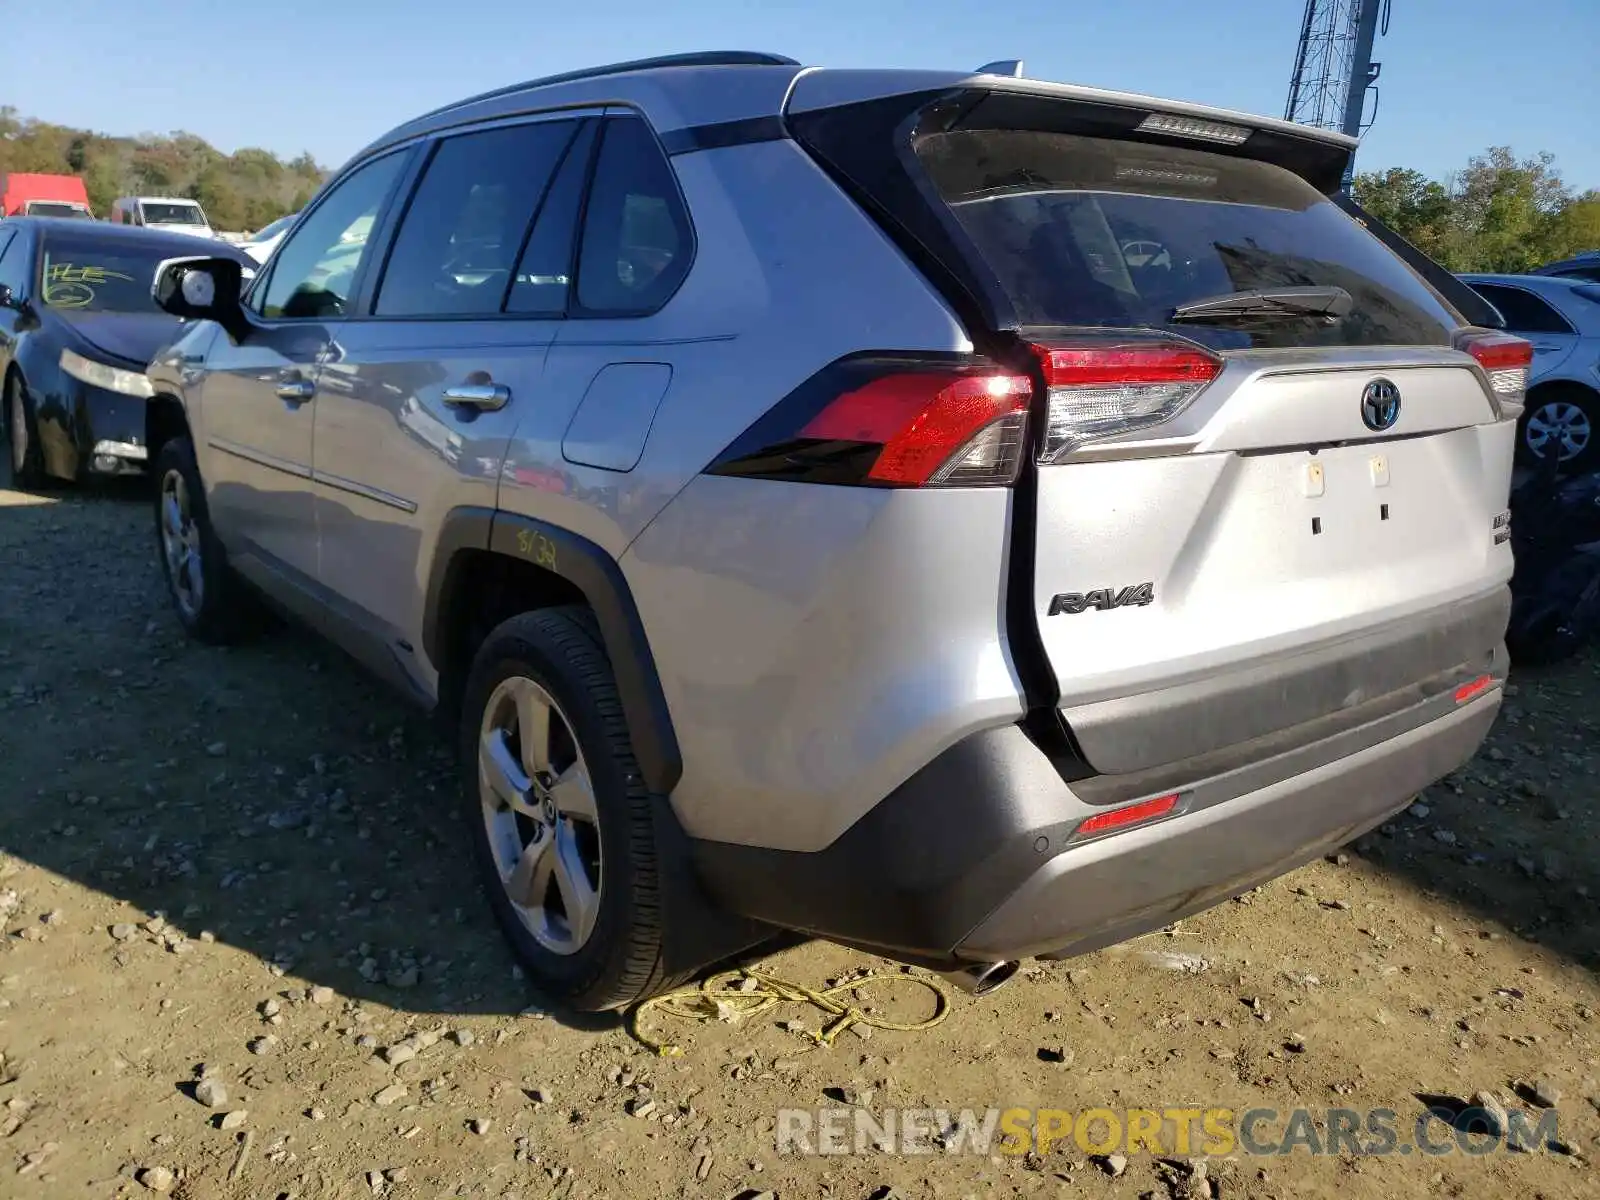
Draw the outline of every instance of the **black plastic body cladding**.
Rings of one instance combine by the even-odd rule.
[[[459,600],[451,581],[463,551],[484,550],[545,569],[573,584],[583,595],[593,612],[612,668],[638,762],[651,792],[669,795],[682,773],[681,755],[645,632],[627,583],[615,561],[598,545],[562,529],[534,519],[483,508],[459,508],[448,514],[441,532],[425,602],[423,646],[431,662],[440,663]]]

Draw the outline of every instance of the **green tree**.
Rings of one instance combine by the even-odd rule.
[[[186,132],[118,137],[64,127],[21,116],[13,106],[0,106],[0,173],[16,171],[77,175],[83,179],[94,211],[103,216],[118,196],[156,193],[199,199],[217,228],[232,231],[252,230],[302,206],[321,184],[326,172],[305,152],[286,162],[268,151],[248,147],[228,156],[197,136]]]
[[[1559,255],[1557,236],[1562,212],[1571,201],[1571,193],[1555,169],[1549,153],[1518,161],[1509,147],[1493,147],[1483,156],[1474,157],[1456,180],[1454,206],[1457,230],[1471,248],[1477,269],[1515,273],[1530,270]]]
[[[1444,185],[1408,168],[1391,168],[1385,172],[1358,174],[1353,182],[1352,193],[1361,205],[1433,258],[1445,263],[1450,251],[1452,200]]]
[[[1357,175],[1352,189],[1358,202],[1445,266],[1456,271],[1524,272],[1551,261],[1600,246],[1600,192],[1573,195],[1547,152],[1519,160],[1510,147],[1492,147],[1446,181],[1431,180],[1415,170],[1400,168]]]
[[[1600,190],[1591,190],[1574,199],[1562,209],[1552,224],[1552,236],[1553,258],[1561,258],[1589,250],[1600,250]]]

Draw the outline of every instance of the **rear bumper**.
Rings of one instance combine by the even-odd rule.
[[[1060,713],[1081,751],[1099,777],[1078,794],[1097,803],[1113,803],[1182,784],[1323,739],[1416,704],[1426,693],[1493,670],[1497,649],[1507,629],[1512,601],[1508,587],[1498,586],[1443,608],[1435,608],[1290,654],[1275,655],[1168,683],[1161,688],[1063,707]]]
[[[1494,654],[1493,685],[1461,703],[1450,686],[1312,742],[1185,782],[1173,815],[1088,841],[1076,835],[1082,820],[1107,810],[1076,793],[1093,790],[1094,779],[1067,783],[1018,725],[975,734],[937,757],[824,850],[810,854],[702,841],[693,844],[701,879],[718,902],[743,915],[932,966],[1082,952],[1147,932],[1265,881],[1363,833],[1406,805],[1416,793],[1470,759],[1487,733],[1499,707],[1505,657]]]
[[[1035,871],[955,947],[958,957],[981,960],[1080,953],[1130,938],[1209,907],[1352,840],[1408,804],[1417,792],[1463,764],[1474,754],[1492,724],[1499,706],[1499,690],[1382,744],[1229,801],[1062,853]]]

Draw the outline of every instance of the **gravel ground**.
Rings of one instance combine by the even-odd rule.
[[[187,644],[166,609],[140,492],[30,495],[0,490],[0,1195],[11,1197],[698,1197],[1083,1196],[1226,1197],[1578,1196],[1600,1194],[1600,1096],[1596,1012],[1600,678],[1593,660],[1517,680],[1500,724],[1480,759],[1362,844],[1157,936],[1068,963],[1037,965],[990,997],[959,997],[945,1022],[921,1034],[871,1030],[816,1048],[791,1023],[818,1029],[821,1012],[789,1004],[751,1021],[668,1025],[684,1056],[658,1059],[613,1021],[538,1012],[476,890],[444,740],[325,645],[290,629],[228,652]],[[1509,1107],[1556,1106],[1562,1144],[1530,1154],[1335,1156],[1095,1157],[1069,1141],[1045,1154],[804,1157],[776,1152],[776,1110],[838,1103],[929,1107],[1394,1109],[1404,1133],[1435,1097],[1465,1101],[1482,1091]],[[814,943],[768,954],[764,968],[810,986],[883,963]],[[925,995],[871,1002],[912,1016]]]

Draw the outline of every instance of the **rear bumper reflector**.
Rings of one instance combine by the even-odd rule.
[[[1075,841],[1116,831],[1172,814],[1177,808],[1181,794],[1175,792],[1091,816],[1079,824],[1074,834]]]

